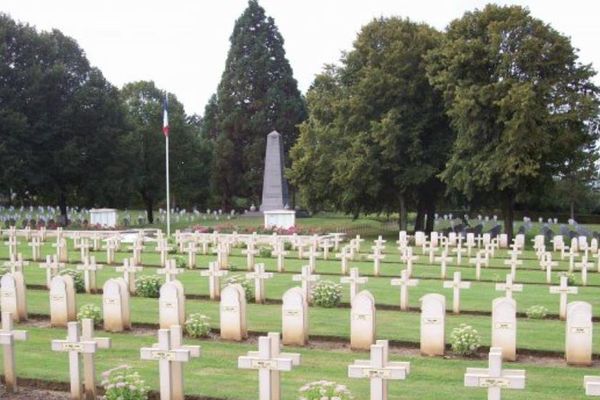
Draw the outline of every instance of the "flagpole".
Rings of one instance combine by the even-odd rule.
[[[165,144],[166,156],[166,204],[167,212],[166,216],[167,230],[167,237],[170,237],[170,193],[169,169],[169,136],[168,133],[165,137],[165,141],[166,145]]]

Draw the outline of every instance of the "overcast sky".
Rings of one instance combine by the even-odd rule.
[[[229,38],[235,21],[247,5],[246,0],[0,0],[0,10],[23,22],[27,22],[43,30],[57,28],[78,41],[93,65],[99,67],[111,82],[120,87],[125,83],[137,80],[154,80],[159,87],[175,93],[188,112],[202,114],[207,100],[216,89],[222,73],[229,45]],[[338,61],[342,50],[349,49],[360,28],[374,17],[385,16],[401,16],[428,23],[442,30],[450,21],[461,16],[465,11],[480,8],[491,1],[458,0],[259,0],[269,16],[273,17],[285,40],[285,49],[301,91],[305,92],[324,64]],[[581,61],[600,68],[600,24],[598,20],[600,0],[530,0],[526,1],[495,1],[501,4],[519,4],[529,7],[533,15],[551,24],[555,29],[572,38],[573,45],[580,50]]]

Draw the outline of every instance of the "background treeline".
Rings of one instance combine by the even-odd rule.
[[[450,23],[445,32],[403,18],[379,18],[362,27],[352,47],[336,65],[326,65],[303,98],[284,52],[284,41],[275,24],[256,0],[252,0],[235,24],[222,78],[202,117],[188,115],[172,93],[170,99],[172,201],[178,207],[241,209],[260,204],[265,137],[274,128],[283,134],[295,205],[312,211],[335,210],[352,214],[375,213],[399,215],[400,226],[405,227],[409,210],[417,213],[417,229],[430,229],[432,220],[423,217],[446,209],[497,210],[510,222],[514,210],[597,212],[598,89],[592,81],[595,71],[580,63],[569,39],[521,7],[486,6]],[[150,211],[164,205],[164,140],[160,132],[163,92],[151,82],[133,82],[119,90],[106,81],[98,69],[91,67],[78,43],[56,31],[43,33],[0,14],[0,190],[5,201],[15,204],[44,203],[85,206],[142,207]]]

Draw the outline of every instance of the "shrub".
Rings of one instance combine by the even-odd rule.
[[[287,251],[291,251],[293,248],[293,246],[291,242],[286,242],[288,241],[284,242],[284,250]]]
[[[175,258],[174,256],[175,263],[177,268],[186,268],[187,266],[187,262],[186,257],[182,256],[176,256]]]
[[[78,321],[82,321],[84,319],[92,319],[96,325],[102,322],[102,315],[100,307],[94,304],[85,304],[80,307],[77,317]]]
[[[342,285],[332,281],[324,280],[319,282],[312,288],[312,300],[314,304],[321,307],[330,308],[336,307],[340,304],[342,296]]]
[[[242,275],[234,275],[230,277],[226,280],[226,285],[239,284],[241,285],[245,292],[247,302],[248,301],[250,301],[253,297],[253,293],[252,286],[251,282]]]
[[[159,297],[159,291],[162,284],[162,281],[160,277],[155,275],[143,275],[136,280],[136,294],[142,297],[157,298]]]
[[[568,272],[563,272],[559,273],[559,278],[563,276],[566,276],[567,278],[567,282],[569,286],[575,285],[575,277],[574,273]]]
[[[7,267],[0,266],[0,278],[4,275],[9,272],[9,268]]]
[[[548,313],[548,309],[544,306],[540,305],[533,305],[526,310],[526,314],[529,319],[543,319],[546,317]]]
[[[453,330],[450,337],[450,342],[452,346],[452,350],[457,354],[464,356],[473,355],[480,346],[481,338],[477,331],[471,325],[462,324]]]
[[[343,385],[328,381],[322,380],[309,383],[303,386],[299,390],[300,396],[299,394],[298,400],[353,400],[354,398],[350,391]]]
[[[260,247],[259,250],[259,256],[265,258],[270,258],[272,255],[272,251],[270,248],[264,247]]]
[[[81,272],[74,269],[67,269],[60,270],[59,275],[67,275],[72,277],[73,279],[75,290],[78,294],[85,291],[85,285],[82,273]]]
[[[187,333],[192,337],[197,338],[203,337],[207,337],[210,332],[210,326],[209,324],[210,318],[205,315],[198,313],[194,313],[189,316],[185,324],[185,328]]]
[[[140,378],[139,374],[130,367],[125,365],[105,372],[102,375],[103,379],[101,384],[105,391],[104,400],[147,400],[149,388],[144,381]]]

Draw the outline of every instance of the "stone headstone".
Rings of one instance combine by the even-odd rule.
[[[3,369],[5,389],[7,393],[14,393],[17,388],[17,379],[15,363],[15,351],[14,347],[15,341],[23,341],[27,340],[27,331],[13,330],[13,317],[10,312],[2,311],[2,319],[0,329],[0,345],[3,349]]]
[[[446,310],[445,297],[439,294],[427,294],[421,298],[421,320],[420,349],[422,354],[431,356],[440,355],[444,355],[445,349],[445,316]]]
[[[581,365],[590,366],[592,363],[592,336],[593,332],[592,317],[592,307],[589,303],[577,301],[568,304],[567,309],[566,334],[566,340],[565,355],[567,363],[573,365]]]
[[[13,273],[6,273],[0,280],[0,309],[4,312],[9,312],[16,323],[27,319],[26,288],[22,272],[15,272]]]
[[[282,340],[284,345],[291,345],[304,346],[308,339],[309,326],[308,323],[308,305],[301,288],[295,287],[285,291],[282,300]]]
[[[241,341],[247,337],[246,302],[245,292],[241,285],[235,284],[226,286],[221,293],[220,310],[220,335],[222,339],[228,340]]]
[[[492,304],[492,347],[496,347],[501,349],[503,359],[509,361],[516,361],[516,303],[514,299],[505,297],[501,297],[494,300]]]
[[[131,328],[130,315],[130,296],[127,284],[121,277],[116,279],[110,279],[106,281],[103,287],[103,312],[104,330],[111,332],[120,332]]]
[[[184,326],[185,322],[185,297],[183,285],[177,280],[171,280],[160,287],[159,308],[159,319],[160,329],[169,329],[170,327],[175,325]]]
[[[375,329],[376,325],[375,318],[376,317],[375,302],[374,298],[370,292],[363,290],[355,296],[351,304],[351,349],[357,349],[368,350],[375,341]]]
[[[49,295],[50,297],[50,314],[51,326],[56,327],[67,327],[68,321],[76,321],[76,315],[75,294],[74,283],[72,277],[68,275],[60,275],[54,277],[51,282]]]
[[[289,204],[289,199],[287,183],[284,174],[284,165],[285,167],[283,144],[283,138],[276,130],[267,135],[267,144],[266,148],[262,198],[262,203],[260,207],[260,211],[281,210],[286,208]]]

